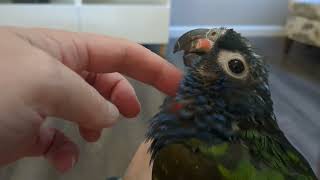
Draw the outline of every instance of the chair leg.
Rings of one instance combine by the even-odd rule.
[[[167,45],[168,44],[161,44],[160,47],[159,51],[159,55],[164,58],[166,57]]]
[[[292,39],[286,38],[284,41],[284,47],[283,51],[284,49],[284,53],[285,55],[289,54],[291,48],[294,42]]]

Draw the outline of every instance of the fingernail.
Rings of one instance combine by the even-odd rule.
[[[71,159],[71,167],[72,169],[75,165],[76,161],[76,157],[74,156],[72,156]]]
[[[75,167],[76,161],[76,157],[75,156],[71,156],[70,160],[69,158],[69,163],[64,166],[62,165],[61,169],[59,170],[63,173],[65,173],[72,169],[73,169],[74,165]]]
[[[54,163],[56,167],[61,173],[65,173],[72,169],[75,166],[76,162],[77,161],[75,156],[71,156],[71,157],[63,159],[60,159],[60,161],[55,160],[53,163]]]
[[[107,117],[108,117],[107,120],[107,125],[108,125],[112,124],[111,125],[118,119],[119,115],[119,111],[117,107],[111,103],[108,103],[108,108],[107,106],[108,111],[107,114],[108,112]]]

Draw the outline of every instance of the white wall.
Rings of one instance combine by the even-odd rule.
[[[171,26],[209,25],[224,25],[228,24],[237,25],[282,25],[284,24],[287,12],[288,0],[172,0],[172,9]]]

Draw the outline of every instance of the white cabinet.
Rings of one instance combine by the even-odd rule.
[[[169,0],[83,0],[53,0],[48,4],[0,4],[0,25],[20,26],[29,27],[41,27],[62,29],[72,31],[79,31],[96,33],[129,39],[138,43],[159,44],[165,44],[168,42],[169,32],[170,6]]]
[[[84,5],[81,9],[81,30],[87,32],[95,32],[105,34],[109,34],[120,37],[127,38],[134,41],[138,42],[151,43],[166,43],[168,38],[169,14],[169,9],[158,5],[155,6],[151,5]]]

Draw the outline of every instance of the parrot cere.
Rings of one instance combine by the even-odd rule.
[[[196,29],[188,32],[178,39],[173,52],[184,51],[183,60],[187,70],[175,97],[167,97],[160,109],[160,112],[151,119],[149,128],[146,135],[151,144],[149,151],[151,154],[153,167],[152,174],[152,180],[316,180],[317,178],[307,161],[287,139],[278,126],[273,110],[273,104],[269,88],[267,66],[263,59],[255,53],[249,42],[238,33],[231,29],[221,28],[217,29]]]

